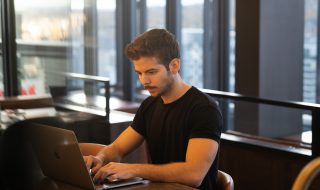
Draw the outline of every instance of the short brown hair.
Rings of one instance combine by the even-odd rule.
[[[153,29],[139,35],[135,40],[127,45],[125,49],[125,53],[128,58],[132,60],[137,60],[143,57],[155,57],[161,62],[159,63],[163,64],[168,70],[170,61],[175,58],[180,58],[180,51],[178,42],[176,40],[174,35],[168,31],[164,29]]]

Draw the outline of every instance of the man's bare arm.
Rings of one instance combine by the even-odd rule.
[[[112,162],[119,162],[123,156],[127,155],[129,153],[135,149],[140,145],[141,145],[144,139],[143,137],[132,128],[130,126],[125,130],[123,131],[115,141],[111,144],[105,147],[96,155],[85,158],[87,165],[87,167],[93,167],[92,170],[93,173],[96,173],[101,166],[107,163]]]
[[[143,141],[143,137],[138,133],[130,126],[125,130],[124,130],[116,140],[111,144],[107,146],[97,154],[97,157],[104,161],[104,163],[107,163],[113,161],[120,161],[121,158],[129,153],[138,147]]]
[[[111,180],[124,179],[135,177],[140,177],[154,181],[171,182],[175,182],[195,187],[199,186],[207,173],[210,167],[216,156],[218,148],[218,144],[215,140],[200,138],[189,139],[189,142],[185,162],[176,162],[165,164],[158,165],[152,164],[128,164],[116,163],[112,162],[101,168],[97,174],[94,178],[94,180],[99,181],[107,177]]]

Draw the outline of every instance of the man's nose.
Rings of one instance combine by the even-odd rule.
[[[140,78],[140,82],[144,85],[146,85],[150,83],[150,80],[148,76],[144,74],[141,74]]]

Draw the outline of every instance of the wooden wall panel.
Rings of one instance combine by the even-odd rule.
[[[235,142],[223,139],[221,141],[219,163],[219,169],[227,172],[233,177],[235,185],[235,189],[240,190],[248,190],[252,189],[267,190],[290,190],[295,179],[301,170],[312,158],[308,156],[287,152],[250,144]],[[320,186],[319,176],[312,185],[312,189],[318,189]]]

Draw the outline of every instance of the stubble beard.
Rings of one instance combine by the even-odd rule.
[[[170,72],[168,72],[167,75],[168,76],[166,80],[166,84],[165,85],[161,91],[162,92],[160,92],[155,96],[158,97],[163,96],[167,94],[167,93],[171,91],[174,81],[174,80]]]

